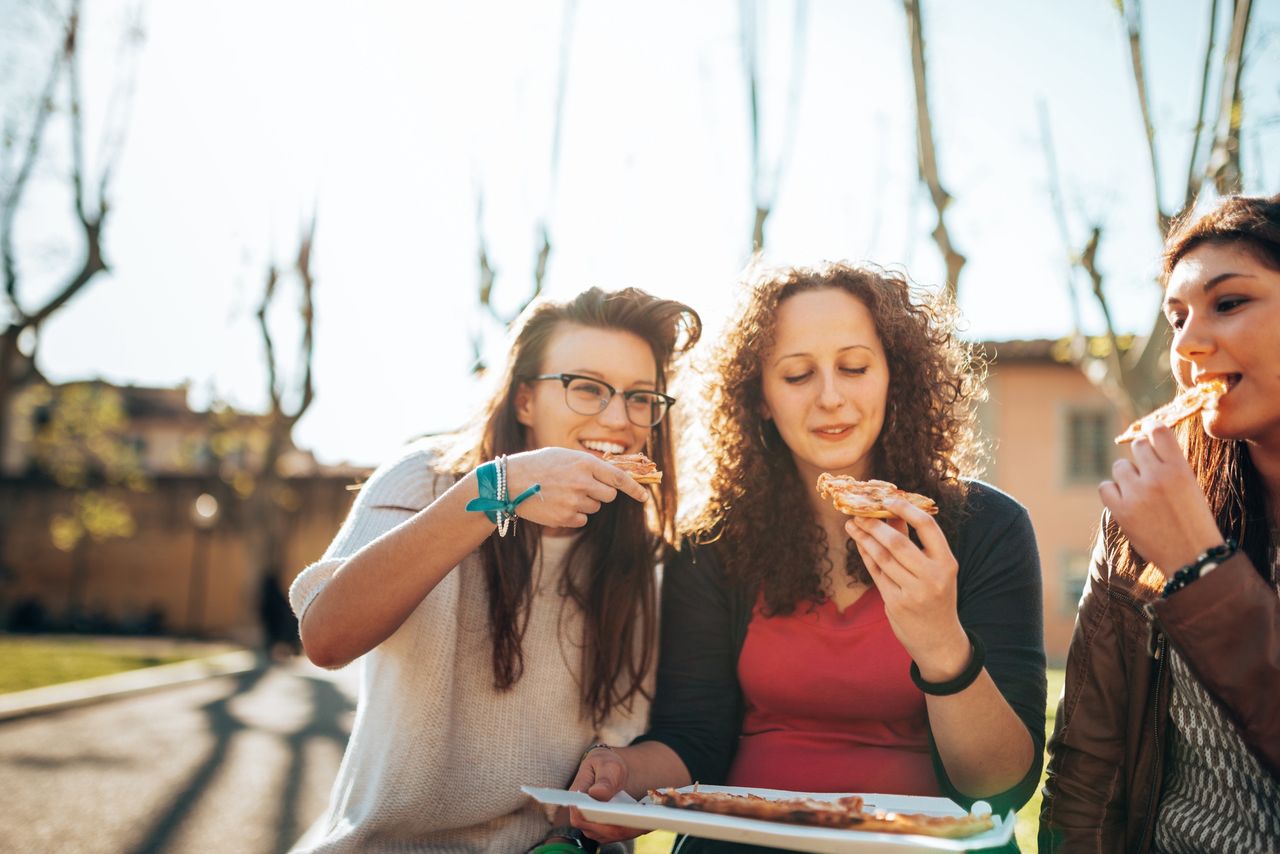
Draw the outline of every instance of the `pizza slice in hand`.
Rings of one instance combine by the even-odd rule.
[[[606,453],[603,458],[605,462],[609,463],[627,473],[640,484],[660,484],[662,480],[662,472],[658,470],[656,464],[645,455],[641,453],[619,455]]]
[[[1221,377],[1216,377],[1184,389],[1171,401],[1131,424],[1124,432],[1115,438],[1115,444],[1123,444],[1131,442],[1146,434],[1156,426],[1163,425],[1171,428],[1205,409],[1211,410],[1216,409],[1220,399],[1229,389],[1227,381]]]
[[[817,480],[817,491],[825,498],[832,501],[834,507],[845,515],[886,519],[895,517],[885,507],[885,503],[892,499],[906,500],[914,506],[932,515],[936,515],[939,509],[933,499],[919,494],[902,490],[889,482],[877,480],[861,480],[845,475],[834,475],[823,472]]]

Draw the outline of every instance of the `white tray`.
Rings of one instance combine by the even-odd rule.
[[[646,830],[665,830],[713,839],[824,854],[873,854],[877,852],[896,854],[906,851],[969,851],[1005,845],[1012,837],[1015,820],[1013,812],[1003,816],[992,816],[995,828],[964,839],[943,839],[934,837],[804,826],[735,817],[654,805],[647,801],[636,802],[628,798],[605,802],[596,801],[584,793],[524,786],[522,790],[543,804],[577,807],[588,820]],[[951,800],[943,798],[872,794],[862,794],[866,808],[935,815],[966,815],[965,811]],[[699,791],[757,795],[763,797],[809,797],[827,800],[846,796],[842,794],[822,794],[700,785]]]

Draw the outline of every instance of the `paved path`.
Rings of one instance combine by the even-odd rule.
[[[331,675],[299,659],[289,663],[38,716],[0,722],[0,767],[4,805],[0,812],[0,849],[18,854],[45,852],[135,854],[146,852],[284,852],[323,809],[347,739],[354,710],[354,668]]]

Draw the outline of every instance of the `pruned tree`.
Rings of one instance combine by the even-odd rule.
[[[550,227],[558,181],[564,106],[577,0],[565,0],[559,44],[559,59],[553,110],[552,135],[550,146],[547,196],[535,226],[537,241],[530,289],[514,309],[503,310],[493,300],[498,271],[492,264],[485,228],[483,191],[478,185],[476,191],[476,228],[478,247],[478,304],[484,316],[506,328],[543,292],[548,265],[552,250]],[[486,371],[483,330],[478,327],[472,336],[473,363],[472,372],[478,375]]]
[[[1219,68],[1216,104],[1211,99],[1220,0],[1211,0],[1196,119],[1191,138],[1184,191],[1173,206],[1165,198],[1157,134],[1151,112],[1142,35],[1141,0],[1120,0],[1117,5],[1126,25],[1129,57],[1146,143],[1147,158],[1151,176],[1154,222],[1162,239],[1179,210],[1191,208],[1209,183],[1219,195],[1240,192],[1244,184],[1240,161],[1240,142],[1244,111],[1241,83],[1245,62],[1245,42],[1252,8],[1251,0],[1233,0],[1231,7],[1231,32],[1218,60]],[[1070,350],[1072,360],[1100,387],[1127,418],[1150,409],[1168,397],[1167,327],[1162,313],[1157,307],[1148,332],[1124,348],[1107,296],[1106,277],[1098,262],[1099,248],[1106,234],[1103,224],[1094,221],[1079,249],[1068,249],[1073,267],[1087,276],[1093,300],[1099,308],[1105,327],[1105,338],[1091,342],[1083,332],[1077,315]],[[1042,133],[1050,177],[1051,199],[1065,246],[1075,246],[1066,223],[1047,115],[1042,109]],[[1208,149],[1203,145],[1204,130],[1211,130]],[[1072,279],[1074,305],[1077,290]]]
[[[808,5],[807,0],[797,0],[792,25],[791,69],[786,90],[786,105],[781,133],[782,141],[776,153],[771,158],[766,154],[762,137],[763,115],[760,64],[760,44],[762,36],[759,19],[760,11],[758,0],[740,0],[740,32],[743,66],[748,102],[748,119],[751,193],[754,210],[751,241],[752,253],[764,251],[766,222],[775,206],[783,172],[790,159],[797,127],[804,68]]]
[[[946,224],[945,214],[952,197],[942,185],[929,103],[922,13],[920,0],[904,0],[911,54],[915,107],[918,175],[921,182],[927,189],[935,210],[937,219],[932,236],[942,256],[946,270],[945,288],[953,299],[957,296],[961,272],[967,258],[956,248]]]
[[[289,479],[297,472],[292,462],[299,452],[293,438],[295,427],[314,402],[315,309],[312,264],[317,217],[314,210],[300,232],[296,254],[286,268],[269,261],[260,298],[254,314],[263,350],[267,408],[261,415],[243,413],[223,404],[212,405],[207,414],[206,448],[190,450],[188,463],[194,470],[212,464],[241,504],[248,571],[242,591],[239,623],[233,630],[245,643],[295,642],[297,633],[279,632],[279,613],[271,614],[263,606],[268,599],[287,611],[287,603],[278,598],[284,586],[283,572],[288,563],[286,550],[300,498]],[[280,345],[279,330],[273,327],[274,308],[291,284],[296,289],[298,326],[296,359],[287,359]]]
[[[0,323],[0,450],[8,446],[13,394],[34,364],[35,337],[43,324],[108,268],[103,249],[103,235],[109,217],[112,180],[121,154],[133,90],[132,66],[143,36],[137,15],[130,15],[111,101],[107,106],[101,146],[90,162],[85,152],[85,114],[81,86],[82,2],[71,0],[65,9],[55,2],[43,7],[53,18],[58,43],[52,48],[48,71],[36,98],[11,97],[4,119],[3,147],[0,151],[0,262],[4,285],[4,315]],[[82,252],[44,299],[30,302],[21,294],[23,281],[30,271],[23,261],[17,238],[19,223],[27,208],[30,185],[41,169],[58,173],[65,169],[77,237],[83,244]],[[61,165],[58,146],[51,140],[51,123],[65,123],[69,165]],[[30,340],[29,358],[23,358],[21,344]]]
[[[283,273],[274,263],[269,264],[261,301],[256,314],[263,347],[269,406],[260,423],[263,435],[260,454],[248,456],[253,462],[252,481],[241,486],[252,488],[246,500],[247,537],[250,571],[246,586],[246,600],[255,606],[248,613],[256,615],[267,647],[274,642],[293,642],[295,638],[277,637],[278,615],[271,610],[285,605],[276,599],[283,586],[282,572],[288,561],[285,552],[292,517],[300,502],[288,483],[283,463],[288,452],[296,450],[292,432],[315,398],[313,365],[315,349],[314,281],[311,266],[317,217],[314,209],[300,236],[290,278],[297,282],[300,323],[298,362],[290,378],[279,353],[267,315],[281,288]]]

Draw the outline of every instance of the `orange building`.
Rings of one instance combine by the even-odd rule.
[[[1109,476],[1118,449],[1112,441],[1126,423],[1102,392],[1074,365],[1060,358],[1058,340],[987,342],[988,355],[994,357],[988,386],[989,400],[980,410],[980,422],[993,451],[984,478],[1026,505],[1037,535],[1044,581],[1045,643],[1051,665],[1064,662],[1102,508],[1096,486]]]

